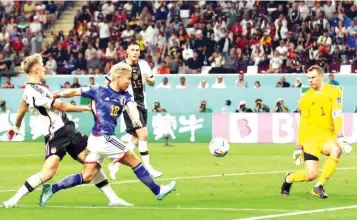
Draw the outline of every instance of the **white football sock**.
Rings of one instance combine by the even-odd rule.
[[[142,159],[142,161],[147,170],[152,171],[150,170],[154,170],[153,169],[150,163],[150,159],[148,149],[147,140],[139,140],[138,148]]]
[[[127,148],[131,150],[132,151],[134,151],[137,146],[137,144],[132,141],[134,140],[128,140],[130,141],[126,144]]]
[[[26,181],[24,185],[20,187],[20,188],[17,192],[10,200],[14,201],[14,203],[18,203],[22,197],[23,197],[34,190],[35,189],[40,185],[44,183],[41,173],[41,172],[32,176]]]
[[[112,189],[102,169],[99,170],[99,171],[92,181],[93,183],[94,184],[106,195],[109,200],[109,201],[113,201],[117,199],[118,197],[114,191]]]

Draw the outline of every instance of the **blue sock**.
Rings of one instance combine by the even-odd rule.
[[[131,169],[133,170],[133,171],[141,182],[142,182],[156,195],[158,195],[160,192],[160,186],[155,183],[155,182],[150,175],[146,168],[140,163],[135,167]]]
[[[68,176],[63,179],[57,183],[53,185],[52,186],[52,192],[53,194],[59,191],[60,190],[74,187],[78,185],[84,184],[84,180],[83,179],[82,174],[75,174]]]

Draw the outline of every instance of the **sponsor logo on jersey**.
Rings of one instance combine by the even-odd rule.
[[[56,148],[54,147],[51,148],[51,153],[54,154],[56,153]]]
[[[337,103],[340,104],[342,103],[342,100],[339,96],[337,99]]]

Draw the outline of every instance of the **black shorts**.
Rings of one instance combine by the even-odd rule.
[[[130,134],[132,134],[140,127],[134,127],[131,120],[129,115],[128,115],[127,111],[124,111],[123,116],[124,116],[124,120],[126,125],[126,132]],[[146,128],[147,120],[147,109],[143,108],[145,107],[138,106],[137,107],[139,114],[140,120],[144,128],[145,126]]]
[[[67,152],[72,158],[76,160],[78,155],[84,150],[86,149],[88,140],[88,136],[81,133],[75,130],[75,126],[73,122],[70,122],[55,132],[51,140],[49,135],[45,137],[45,159],[49,158],[50,156],[55,155],[59,156],[62,161]]]

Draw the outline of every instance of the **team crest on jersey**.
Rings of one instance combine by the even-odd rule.
[[[341,97],[337,98],[337,103],[340,104],[342,103],[342,99],[340,98]]]
[[[133,79],[136,80],[138,79],[138,74],[137,73],[133,73]]]
[[[51,148],[51,153],[54,154],[56,153],[56,148],[54,147]]]

